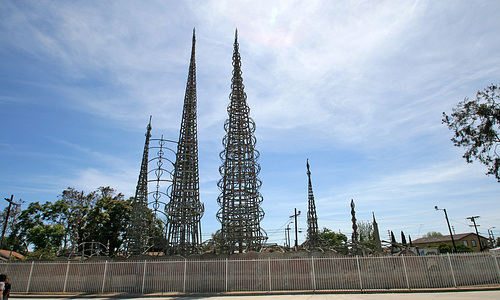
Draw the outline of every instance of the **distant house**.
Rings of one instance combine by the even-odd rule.
[[[489,249],[488,239],[484,237],[479,235],[479,239],[481,244],[481,248],[478,240],[478,236],[474,233],[462,233],[460,234],[454,234],[453,237],[457,246],[461,244],[467,246],[471,247],[475,252],[479,252],[482,247],[482,250]],[[417,239],[412,242],[415,247],[424,248],[430,246],[437,246],[443,242],[447,243],[451,245],[452,244],[452,240],[450,235],[445,235],[436,237],[421,238]]]
[[[15,260],[19,259],[20,260],[24,259],[24,256],[16,252],[8,250],[0,250],[0,261],[4,261]]]

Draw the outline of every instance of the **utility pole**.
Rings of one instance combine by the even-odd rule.
[[[17,206],[17,204],[13,202],[13,195],[11,195],[11,198],[4,198],[5,200],[9,202],[9,204],[7,212],[5,219],[4,225],[0,241],[0,249],[2,249],[4,236],[5,234],[6,228],[8,224],[8,220],[10,215],[10,211],[12,206],[13,205]]]
[[[291,219],[293,217],[295,221],[295,251],[298,251],[298,232],[297,217],[300,215],[301,211],[300,212],[299,210],[297,214],[297,208],[295,208],[295,212],[294,215],[290,216]]]
[[[435,209],[438,210],[443,210],[444,212],[447,223],[449,230],[453,245],[454,249],[454,252],[457,253],[457,250],[455,242],[452,231],[447,214],[446,209],[439,209],[438,206],[435,206]]]
[[[477,227],[475,220],[476,219],[480,217],[481,216],[473,216],[466,218],[472,221],[474,225],[478,240],[478,244],[479,244],[480,251],[483,251],[483,249],[478,232]]]

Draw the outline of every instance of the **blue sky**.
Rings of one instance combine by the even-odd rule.
[[[60,193],[69,186],[89,192],[101,186],[111,186],[128,197],[133,196],[139,172],[148,116],[153,115],[153,136],[177,140],[189,62],[192,30],[196,27],[196,50],[198,101],[198,123],[201,199],[205,206],[202,228],[204,239],[221,227],[216,219],[221,143],[230,87],[234,30],[238,28],[244,82],[252,117],[256,123],[257,148],[261,154],[263,208],[266,214],[262,225],[273,242],[283,243],[285,227],[295,208],[302,211],[298,228],[306,229],[307,193],[306,158],[310,161],[319,225],[350,235],[350,200],[354,198],[358,220],[370,220],[374,211],[384,240],[388,239],[387,230],[393,230],[397,237],[402,229],[414,239],[429,231],[448,232],[443,212],[434,210],[435,205],[446,209],[456,233],[471,232],[467,217],[479,215],[480,232],[487,236],[487,229],[493,227],[496,235],[500,235],[499,185],[480,163],[467,164],[450,140],[452,133],[441,123],[442,111],[449,112],[458,102],[491,84],[500,82],[500,3],[495,1],[146,1],[0,1],[0,190],[3,196],[33,202],[55,201]]]

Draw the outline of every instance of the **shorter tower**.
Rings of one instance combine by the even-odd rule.
[[[306,163],[308,180],[308,203],[307,222],[308,226],[307,231],[307,239],[303,246],[305,249],[322,248],[327,247],[327,243],[319,236],[318,224],[316,208],[313,191],[312,184],[310,168],[309,164],[307,159]]]
[[[136,189],[135,197],[133,198],[131,219],[126,234],[126,249],[129,255],[137,255],[144,254],[149,247],[147,215],[149,211],[148,206],[148,174],[149,152],[149,144],[151,136],[151,116],[147,129],[140,172],[138,182]]]

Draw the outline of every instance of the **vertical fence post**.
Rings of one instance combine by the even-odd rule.
[[[406,281],[408,289],[409,290],[411,290],[409,282],[409,280],[408,276],[405,262],[404,255],[401,255],[402,260],[403,264],[404,271],[405,273]]]
[[[184,266],[184,272],[183,287],[183,293],[186,293],[186,288],[187,266],[187,260],[188,259],[184,258],[185,261]]]
[[[108,266],[108,262],[106,259],[105,263],[105,267],[103,275],[103,280],[101,290],[101,294],[105,293],[104,292],[105,285],[106,279],[107,270]]]
[[[272,291],[271,278],[271,260],[272,259],[268,258],[268,269],[269,285],[269,291]]]
[[[455,288],[457,287],[457,285],[453,269],[451,260],[450,255],[448,252],[447,255],[449,263],[452,276]]]
[[[494,259],[497,272],[499,280],[499,284],[500,282],[500,269],[496,255],[492,254],[491,255],[493,259]]]
[[[228,269],[228,258],[226,258],[225,261],[225,291],[228,292],[228,282],[229,278]]]
[[[69,270],[70,265],[70,261],[68,261],[67,264],[66,272],[65,277],[63,289],[63,293],[66,293],[67,282]]]
[[[141,292],[143,295],[144,291],[145,284],[146,270],[146,265],[147,261],[145,260],[144,261],[143,272],[142,285]]]
[[[315,257],[311,256],[311,276],[312,288],[314,292],[316,290],[315,273],[314,262],[314,258]]]
[[[32,277],[33,267],[34,265],[34,261],[32,261],[29,275],[26,291],[26,294],[29,293],[29,290]]]
[[[356,259],[358,271],[359,280],[360,284],[360,290],[363,291],[362,279],[361,274],[359,259],[358,255],[356,255]]]

